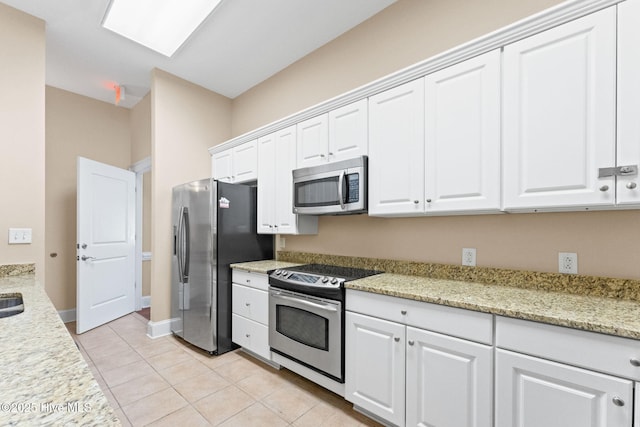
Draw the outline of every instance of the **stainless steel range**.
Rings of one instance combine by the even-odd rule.
[[[273,352],[315,371],[340,383],[344,383],[344,302],[345,298],[344,283],[348,281],[367,277],[381,272],[377,271],[317,264],[308,264],[274,271],[269,274],[269,344]]]

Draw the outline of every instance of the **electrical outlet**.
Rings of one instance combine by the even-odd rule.
[[[578,274],[578,261],[576,253],[571,253],[559,252],[559,273],[572,274]]]
[[[476,249],[474,248],[463,248],[462,251],[462,265],[467,266],[476,266]]]

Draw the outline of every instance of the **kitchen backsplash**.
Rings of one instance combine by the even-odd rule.
[[[421,276],[441,279],[454,280],[523,288],[562,292],[573,294],[606,297],[640,302],[640,281],[638,280],[589,276],[527,271],[482,267],[473,267],[394,260],[284,251],[277,251],[277,260],[302,263],[319,263],[352,267],[381,270],[387,273]]]
[[[35,274],[35,264],[31,263],[29,264],[10,264],[0,265],[0,277],[13,276],[17,276],[31,274]]]

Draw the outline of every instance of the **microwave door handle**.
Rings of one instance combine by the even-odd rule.
[[[345,210],[344,198],[343,193],[343,188],[345,176],[346,174],[344,170],[343,170],[340,175],[338,183],[338,194],[340,205],[342,210]]]

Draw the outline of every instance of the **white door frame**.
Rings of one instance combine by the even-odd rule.
[[[135,300],[135,310],[138,311],[142,309],[142,280],[143,244],[143,199],[143,177],[145,173],[151,171],[151,157],[146,157],[129,167],[129,170],[136,173],[136,236],[135,259],[135,273],[136,277]],[[145,259],[149,259],[148,255]]]

